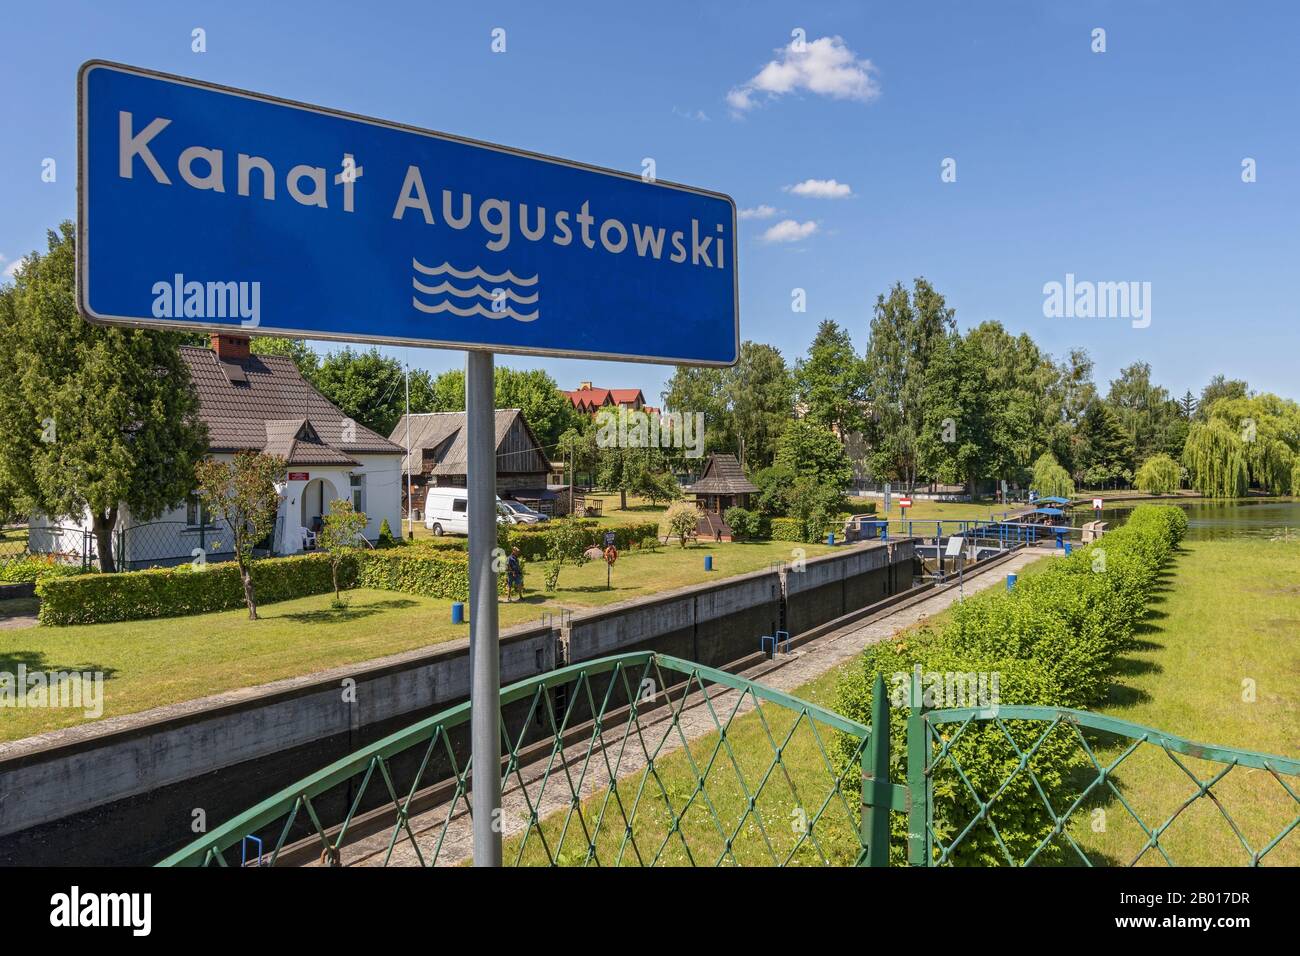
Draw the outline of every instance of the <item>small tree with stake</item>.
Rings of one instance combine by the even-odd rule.
[[[234,538],[234,546],[250,620],[258,620],[251,570],[252,551],[254,546],[274,530],[276,516],[281,498],[277,486],[285,479],[286,461],[281,457],[250,451],[240,451],[230,463],[208,459],[196,465],[197,492],[203,508],[218,516],[231,528]]]
[[[367,514],[355,510],[353,503],[345,498],[331,502],[329,513],[322,518],[322,527],[317,537],[318,545],[329,554],[331,560],[334,595],[333,607],[340,608],[344,606],[340,591],[338,574],[342,560],[355,545],[358,537],[364,530],[368,522]]]

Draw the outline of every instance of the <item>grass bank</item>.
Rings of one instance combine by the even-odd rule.
[[[1099,710],[1197,742],[1273,753],[1293,758],[1300,756],[1300,643],[1300,542],[1230,539],[1187,542],[1163,577],[1133,647],[1121,657],[1114,686]],[[690,741],[687,749],[655,761],[659,784],[648,782],[634,828],[638,848],[662,849],[661,863],[686,863],[688,845],[696,863],[718,861],[726,848],[724,835],[743,817],[748,797],[772,766],[775,743],[781,743],[785,770],[774,772],[756,806],[762,826],[753,817],[732,850],[744,862],[769,863],[768,844],[777,852],[794,844],[791,827],[792,787],[799,787],[804,806],[817,806],[832,780],[821,758],[821,740],[787,711],[766,705],[762,712],[737,717],[727,729],[728,748],[720,749],[717,732]],[[1257,850],[1295,818],[1300,807],[1267,772],[1235,768],[1213,790]],[[1161,750],[1146,746],[1121,765],[1115,784],[1150,829],[1161,825],[1197,787]],[[1202,798],[1181,813],[1160,840],[1177,865],[1242,865],[1249,857],[1214,803]],[[1128,865],[1147,839],[1116,797],[1093,800],[1074,816],[1071,834],[1096,865]],[[819,829],[820,846],[805,845],[794,862],[821,863],[850,864],[856,847],[845,815],[832,805]],[[838,680],[858,663],[855,659],[794,690],[792,695],[834,710]],[[544,821],[546,835],[565,862],[580,862],[587,846],[575,822],[561,844],[563,813]],[[1264,861],[1272,865],[1300,865],[1300,831],[1295,829]],[[602,864],[618,856],[623,831],[620,825],[597,844]],[[1181,756],[1184,765],[1204,781],[1224,766]],[[630,807],[642,776],[638,772],[618,786],[618,797]],[[534,835],[524,849],[524,863],[545,863],[542,842]],[[591,821],[605,802],[607,790],[583,803]],[[1121,751],[1114,743],[1097,751],[1103,765]],[[1142,865],[1166,865],[1163,856],[1148,850]],[[1022,571],[1022,577],[1041,572],[1049,563],[1043,560]],[[680,817],[680,829],[665,842],[673,816]],[[931,618],[921,627],[942,627],[946,614]],[[518,839],[507,845],[507,860],[520,852]],[[695,790],[703,775],[707,800]],[[636,861],[624,847],[623,863]],[[739,766],[746,787],[736,783]]]
[[[468,626],[450,624],[450,601],[388,591],[358,589],[350,592],[350,606],[341,612],[330,609],[331,593],[260,606],[260,621],[250,622],[244,609],[183,617],[64,627],[0,627],[0,673],[16,673],[19,663],[31,671],[102,671],[105,676],[103,717],[116,716],[393,654],[468,636]],[[564,567],[556,591],[540,591],[544,574],[540,562],[528,565],[526,600],[500,604],[500,625],[506,627],[538,620],[542,612],[562,607],[580,610],[765,568],[777,560],[791,561],[792,544],[779,542],[673,545],[654,551],[635,551],[622,555],[612,570],[608,589],[604,561]],[[46,708],[0,710],[0,740],[12,740],[85,722],[82,710]],[[33,601],[0,604],[7,617],[33,613]],[[825,545],[803,545],[808,557],[830,551]],[[713,555],[714,571],[704,571],[704,556]]]

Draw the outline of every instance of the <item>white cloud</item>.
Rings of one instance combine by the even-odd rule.
[[[817,224],[814,220],[801,223],[792,219],[786,219],[772,226],[761,237],[764,242],[798,242],[811,236],[817,229]]]
[[[0,274],[7,279],[13,279],[18,269],[22,266],[24,260],[23,256],[10,262],[4,255],[0,254],[0,265],[5,266]]]
[[[851,198],[853,194],[850,185],[840,183],[834,179],[820,180],[811,178],[799,183],[783,187],[784,191],[806,198],[829,199]]]
[[[874,76],[878,71],[870,60],[858,58],[839,36],[821,38],[799,44],[792,40],[790,44],[777,50],[777,59],[771,60],[751,79],[729,91],[725,99],[735,114],[743,113],[760,105],[756,94],[767,94],[768,98],[774,98],[790,93],[802,91],[833,98],[870,102],[880,95],[880,87]]]
[[[709,122],[709,117],[703,110],[697,109],[693,111],[689,110],[680,110],[674,105],[672,109],[673,114],[688,119],[703,122]]]
[[[761,204],[756,207],[738,210],[738,218],[742,220],[753,219],[767,219],[775,215],[777,211],[774,207],[765,204]]]

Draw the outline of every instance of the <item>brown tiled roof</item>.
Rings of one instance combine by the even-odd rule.
[[[742,468],[735,456],[728,454],[712,453],[699,480],[684,490],[690,493],[699,494],[738,494],[757,493],[760,489],[749,481],[745,476]]]
[[[217,453],[253,450],[283,455],[289,464],[356,464],[350,456],[357,454],[401,454],[403,448],[350,419],[304,379],[290,357],[255,354],[223,363],[211,349],[183,345],[180,350],[199,397],[199,415],[208,427],[210,450]],[[229,376],[222,364],[235,366]]]
[[[390,436],[392,441],[404,445],[406,438],[406,422],[410,418],[410,456],[404,460],[402,467],[413,474],[421,474],[424,449],[435,451],[436,462],[431,473],[441,475],[467,473],[467,450],[464,412],[436,412],[411,414],[400,419]],[[522,416],[520,409],[497,409],[495,413],[495,444],[498,451],[498,471],[515,471],[500,452],[501,446],[516,419]],[[545,453],[533,436],[539,455],[545,460]],[[531,437],[531,431],[524,420],[525,429]]]

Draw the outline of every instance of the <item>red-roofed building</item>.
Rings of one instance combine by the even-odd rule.
[[[610,389],[594,387],[591,382],[581,382],[578,389],[565,392],[575,407],[580,410],[593,415],[602,408],[625,408],[630,411],[644,411],[649,414],[658,414],[660,409],[646,405],[643,393],[639,388],[616,388]]]

